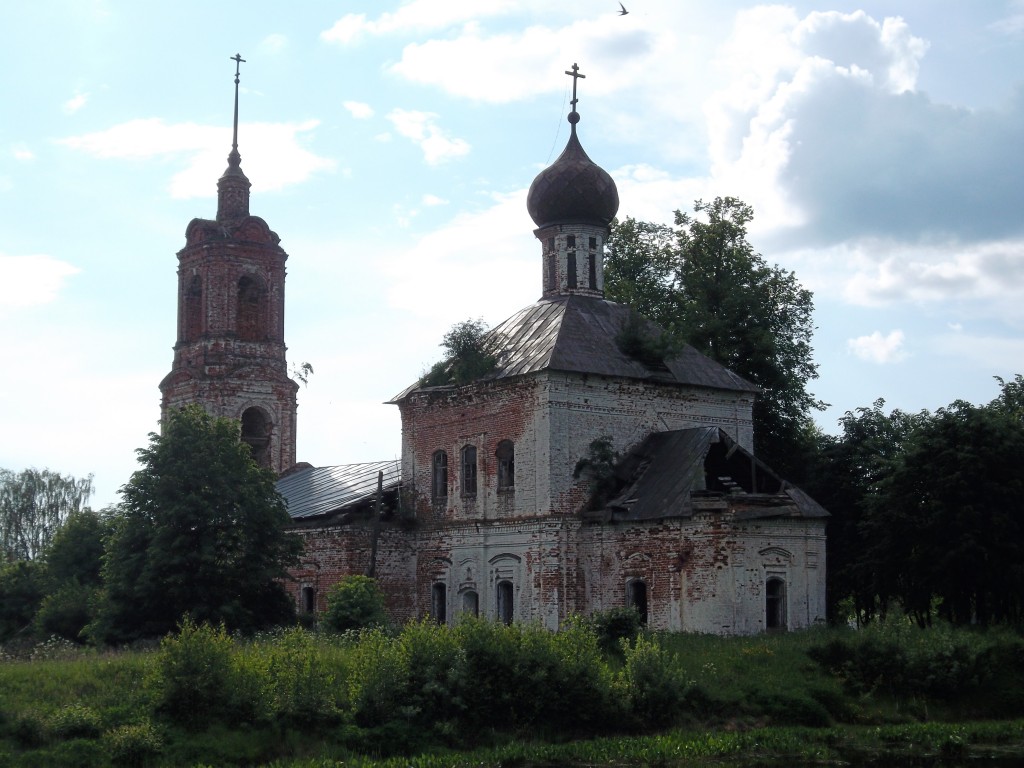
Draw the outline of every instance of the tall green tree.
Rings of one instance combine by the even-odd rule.
[[[719,197],[710,202],[696,201],[693,215],[676,210],[674,228],[627,219],[613,224],[605,266],[605,288],[608,298],[628,304],[665,328],[674,339],[690,345],[762,388],[754,406],[755,452],[788,477],[799,479],[813,430],[810,412],[825,406],[806,389],[818,374],[811,344],[813,333],[813,294],[799,284],[793,273],[767,263],[747,240],[747,227],[753,217],[752,207],[733,197]]]
[[[151,434],[149,447],[138,450],[142,467],[121,490],[123,500],[113,520],[103,565],[104,592],[99,615],[89,630],[94,637],[111,642],[166,634],[186,615],[196,622],[223,623],[228,629],[247,631],[292,619],[295,611],[282,586],[288,567],[297,561],[302,543],[286,529],[290,522],[284,501],[275,488],[275,474],[256,465],[248,446],[240,441],[238,422],[210,416],[196,405],[169,413],[161,434]]]
[[[0,469],[0,558],[8,560],[31,560],[40,556],[54,535],[68,517],[84,508],[92,493],[92,475],[81,479],[44,469],[29,468],[20,472]]]
[[[905,609],[923,623],[930,621],[934,611],[954,624],[1020,622],[1024,615],[1024,473],[1024,424],[998,402],[979,407],[959,400],[940,410],[913,432],[905,450],[894,463],[863,528],[871,544],[866,559],[891,579],[888,586],[900,599]]]
[[[830,512],[827,543],[828,615],[831,622],[846,622],[850,609],[860,623],[867,623],[883,612],[890,599],[896,598],[896,581],[900,563],[885,558],[875,559],[868,554],[875,553],[874,545],[886,532],[871,528],[869,509],[879,508],[883,486],[906,447],[914,430],[931,416],[926,412],[910,413],[895,409],[885,413],[884,400],[878,399],[870,406],[847,411],[840,420],[841,432],[838,436],[827,435],[819,431],[816,436],[817,449],[810,454],[805,489]]]

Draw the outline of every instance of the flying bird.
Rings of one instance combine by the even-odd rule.
[[[629,12],[620,1],[620,5],[621,11],[620,9],[619,15],[623,16],[628,14]]]

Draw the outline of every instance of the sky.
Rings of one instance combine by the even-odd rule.
[[[579,64],[579,137],[589,156],[614,177],[620,194],[619,216],[671,224],[674,211],[717,196],[736,196],[755,208],[748,238],[765,260],[791,271],[815,296],[814,356],[820,375],[808,389],[830,406],[814,418],[831,433],[844,413],[884,397],[887,409],[934,410],[959,399],[985,404],[999,393],[997,381],[1024,372],[1024,3],[1019,0],[927,0],[767,3],[631,0],[624,16],[607,0],[413,0],[409,2],[42,0],[0,6],[0,240],[0,466],[15,472],[30,467],[95,478],[94,509],[116,502],[159,420],[159,381],[169,372],[176,332],[177,254],[190,219],[216,216],[216,184],[230,152],[236,52],[242,54],[238,151],[252,185],[250,211],[268,222],[289,254],[285,330],[289,361],[315,369],[298,395],[298,459],[319,466],[396,458],[401,450],[399,410],[387,402],[441,357],[440,338],[455,322],[480,318],[492,327],[541,296],[541,260],[525,200],[530,183],[567,141],[572,64]]]

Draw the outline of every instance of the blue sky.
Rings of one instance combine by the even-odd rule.
[[[885,397],[888,407],[935,410],[957,398],[986,403],[999,391],[992,377],[1024,373],[1024,2],[800,2],[781,5],[634,0],[623,17],[613,2],[415,0],[404,3],[329,2],[46,0],[0,6],[5,45],[0,50],[0,360],[0,467],[17,470],[30,466],[95,477],[97,507],[114,502],[159,416],[159,381],[170,369],[176,325],[176,257],[190,219],[215,215],[215,186],[230,149],[235,52],[243,55],[239,147],[252,188],[251,209],[279,234],[288,259],[286,338],[292,363],[310,362],[316,371],[299,395],[298,459],[321,465],[393,458],[401,448],[397,408],[384,404],[438,359],[440,336],[456,321],[480,317],[493,326],[540,296],[540,253],[524,203],[529,183],[565,145],[572,62],[580,65],[580,137],[589,155],[616,178],[621,216],[670,223],[673,210],[719,195],[738,196],[756,209],[749,239],[767,260],[791,270],[816,295],[815,394],[832,405],[817,418],[831,432],[843,412]]]

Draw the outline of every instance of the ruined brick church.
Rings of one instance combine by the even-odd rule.
[[[752,407],[758,388],[688,346],[668,360],[628,354],[622,334],[661,332],[622,305],[604,299],[602,254],[619,198],[611,176],[587,157],[578,137],[575,64],[570,138],[560,157],[534,179],[526,201],[539,245],[540,299],[486,333],[496,363],[490,372],[468,383],[433,386],[415,381],[390,400],[401,411],[401,460],[323,467],[296,464],[296,385],[288,376],[284,344],[285,252],[264,220],[249,214],[249,187],[237,148],[237,67],[234,140],[227,170],[219,180],[216,220],[195,219],[186,228],[186,245],[178,254],[178,328],[172,369],[161,384],[163,410],[198,401],[212,413],[237,419],[257,460],[281,474],[278,485],[306,549],[289,587],[301,612],[321,611],[330,586],[346,574],[372,574],[384,588],[389,612],[396,621],[428,617],[450,624],[464,611],[506,622],[536,622],[555,630],[573,615],[632,605],[652,628],[722,634],[742,634],[807,627],[825,617],[825,510],[753,456]],[[595,449],[615,458],[600,470]],[[596,480],[606,492],[594,497]]]

